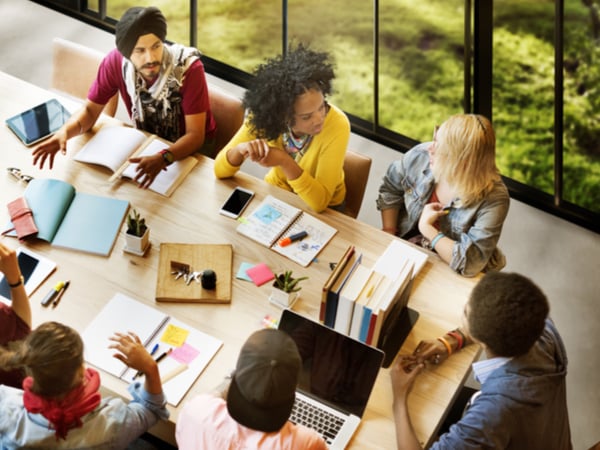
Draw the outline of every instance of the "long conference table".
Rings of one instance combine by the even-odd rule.
[[[147,304],[223,341],[223,345],[177,407],[169,406],[171,418],[156,425],[149,432],[174,445],[174,431],[179,411],[187,399],[215,388],[234,367],[240,347],[250,334],[263,326],[263,319],[267,316],[277,319],[282,311],[269,302],[270,284],[258,286],[234,277],[241,262],[265,263],[276,273],[292,268],[296,276],[308,276],[294,310],[318,321],[322,287],[330,273],[329,263],[337,261],[350,244],[363,254],[363,262],[370,268],[394,237],[371,226],[332,210],[316,215],[339,231],[312,263],[305,268],[237,233],[237,221],[219,214],[219,208],[237,184],[257,193],[247,210],[251,210],[268,194],[301,208],[306,209],[297,196],[240,171],[234,178],[223,180],[214,179],[212,160],[199,155],[199,163],[169,198],[139,188],[132,181],[120,180],[109,184],[110,172],[106,169],[73,161],[71,157],[102,126],[122,125],[118,120],[103,116],[92,131],[69,141],[67,157],[58,154],[52,170],[33,167],[31,153],[5,125],[0,128],[1,156],[0,192],[3,205],[21,195],[27,185],[7,174],[6,167],[17,167],[25,174],[38,178],[57,178],[73,184],[78,191],[124,199],[144,216],[151,230],[151,247],[144,258],[123,252],[125,225],[121,229],[110,256],[105,257],[54,247],[42,241],[23,244],[34,251],[57,262],[57,268],[31,296],[34,326],[50,320],[63,322],[82,332],[115,293],[121,293]],[[226,305],[155,302],[160,242],[233,244],[233,267],[232,302]],[[434,338],[460,324],[464,305],[477,279],[463,278],[451,271],[433,252],[415,281],[409,304],[420,316],[401,348],[401,353],[411,353],[420,340]],[[431,445],[450,405],[468,376],[471,364],[479,355],[479,347],[470,346],[454,355],[442,365],[429,367],[418,377],[409,398],[409,407],[414,428],[420,442],[426,447]],[[396,447],[392,409],[392,393],[389,370],[382,367],[361,424],[349,448],[389,449]],[[3,122],[9,117],[51,98],[59,98],[72,112],[78,105],[53,93],[0,71],[0,118]],[[45,308],[40,305],[41,299],[59,280],[72,280],[57,308]],[[101,371],[103,393],[129,398],[126,382]],[[14,248],[21,245],[16,238],[4,237],[1,242]],[[0,210],[0,221],[8,222],[8,211],[4,205]]]

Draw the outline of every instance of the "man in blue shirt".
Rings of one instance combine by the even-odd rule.
[[[421,449],[411,423],[406,399],[417,376],[428,363],[438,364],[465,345],[476,343],[482,346],[488,358],[473,365],[475,377],[481,384],[481,389],[471,400],[461,419],[455,424],[432,445],[431,449],[479,449],[483,448],[504,449],[572,449],[566,399],[566,376],[567,358],[563,342],[552,321],[548,318],[549,306],[545,295],[530,279],[515,273],[490,272],[483,277],[473,290],[465,309],[465,315],[462,326],[437,339],[419,343],[412,356],[399,356],[391,372],[394,400],[393,405],[399,449]]]

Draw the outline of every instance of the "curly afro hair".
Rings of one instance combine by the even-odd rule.
[[[329,53],[313,51],[300,44],[295,48],[290,47],[287,54],[275,57],[258,66],[254,73],[254,77],[243,98],[243,106],[249,110],[249,123],[252,130],[258,137],[270,140],[275,140],[293,124],[295,98],[311,89],[316,89],[322,92],[325,97],[330,93],[332,88],[331,83],[335,76]]]
[[[473,290],[468,303],[469,311],[467,317],[469,333],[473,337],[487,346],[496,356],[511,357],[519,356],[528,352],[542,334],[549,311],[549,305],[546,297],[540,289],[530,279],[515,273],[490,272],[485,274]]]

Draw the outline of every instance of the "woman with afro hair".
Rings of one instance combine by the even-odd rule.
[[[232,177],[246,159],[270,169],[264,179],[269,183],[295,193],[314,211],[320,212],[329,207],[343,211],[346,193],[343,168],[344,158],[350,134],[349,120],[341,110],[327,102],[326,97],[331,93],[334,70],[327,53],[313,51],[300,44],[295,48],[290,48],[286,54],[273,58],[258,66],[253,80],[242,101],[247,113],[245,122],[228,144],[220,151],[215,160],[214,170],[217,178]]]

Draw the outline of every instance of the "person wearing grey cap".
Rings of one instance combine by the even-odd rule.
[[[296,386],[302,359],[292,338],[283,331],[272,329],[263,329],[252,334],[242,346],[235,370],[225,388],[219,392],[199,395],[185,404],[180,412],[176,426],[176,438],[179,449],[251,448],[260,450],[271,449],[327,449],[324,440],[314,431],[299,425],[295,425],[288,421],[294,403]]]
[[[130,162],[138,164],[135,179],[143,189],[148,187],[159,172],[175,161],[186,157],[198,151],[209,156],[214,156],[216,124],[210,109],[208,89],[200,52],[194,48],[165,43],[168,22],[157,7],[132,7],[126,11],[116,25],[115,34],[116,49],[109,52],[100,64],[96,79],[90,88],[85,105],[53,136],[33,149],[33,162],[43,168],[46,161],[53,167],[56,152],[66,153],[66,142],[70,138],[88,131],[93,127],[107,102],[118,92],[135,127],[157,135],[174,143],[153,155],[139,158],[131,158]]]

